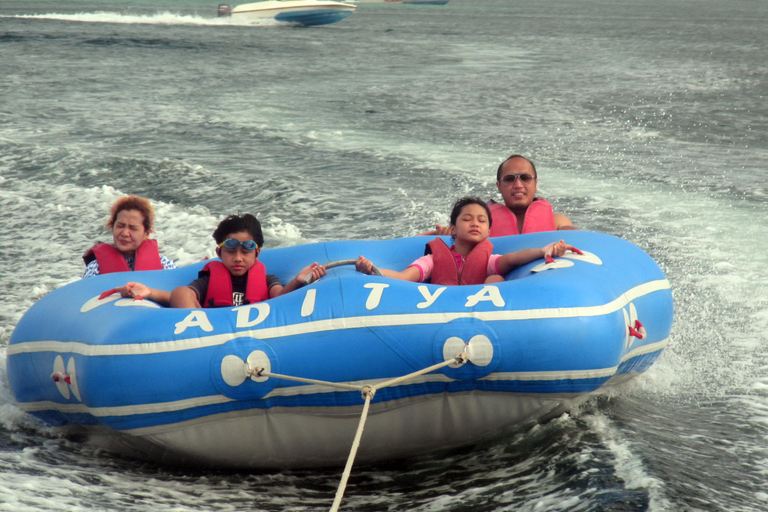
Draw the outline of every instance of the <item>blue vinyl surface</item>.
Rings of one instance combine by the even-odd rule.
[[[325,389],[295,393],[285,391],[306,384],[271,378],[263,382],[227,383],[222,370],[223,359],[236,357],[243,361],[256,351],[268,358],[272,372],[331,382],[358,382],[397,377],[443,361],[443,351],[448,339],[482,340],[488,352],[488,362],[440,370],[423,382],[403,384],[378,391],[374,403],[420,395],[480,391],[570,396],[596,391],[615,374],[645,372],[667,344],[673,317],[672,296],[664,274],[647,254],[629,242],[603,234],[573,231],[491,239],[497,253],[544,245],[561,238],[598,258],[601,264],[559,257],[573,265],[532,273],[543,259],[513,270],[502,284],[444,287],[359,274],[350,266],[332,268],[321,281],[260,304],[229,308],[191,310],[151,307],[149,301],[97,297],[103,292],[132,280],[167,290],[193,281],[204,262],[173,270],[104,275],[74,282],[44,296],[25,314],[14,331],[8,351],[8,375],[14,394],[24,408],[52,425],[101,423],[117,430],[172,423],[233,410],[297,407],[360,406],[360,392]],[[364,255],[383,268],[402,269],[422,254],[429,236],[379,241],[330,242],[261,251],[260,260],[285,283],[312,261],[323,263]],[[76,381],[70,392],[50,378],[56,368],[68,370]],[[648,332],[643,340],[628,335],[627,319],[635,314]]]

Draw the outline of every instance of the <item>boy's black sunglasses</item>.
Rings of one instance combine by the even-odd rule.
[[[529,173],[511,173],[502,177],[501,180],[502,182],[510,184],[514,183],[519,178],[522,183],[527,184],[531,183],[535,179],[533,175]]]
[[[217,245],[220,247],[224,247],[231,250],[235,250],[241,245],[245,251],[254,251],[259,246],[256,242],[252,240],[241,241],[234,239],[230,238]]]

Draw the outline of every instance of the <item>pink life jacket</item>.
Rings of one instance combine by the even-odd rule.
[[[210,261],[200,272],[201,277],[204,272],[208,272],[210,276],[205,299],[202,305],[204,307],[210,307],[233,306],[233,295],[232,276],[224,264],[219,261]],[[263,301],[269,298],[266,276],[266,267],[257,260],[253,266],[249,269],[244,304],[251,304]]]
[[[98,261],[100,274],[104,274],[116,272],[125,272],[133,270],[128,265],[123,254],[111,244],[101,243],[97,243],[83,255],[83,259],[86,265],[95,259]],[[147,270],[162,270],[163,266],[159,254],[157,241],[153,239],[146,239],[139,247],[135,253],[134,271]]]
[[[450,285],[459,285],[482,284],[487,277],[487,265],[493,249],[492,243],[486,239],[476,245],[465,259],[461,273],[459,273],[455,257],[451,251],[454,246],[449,248],[442,239],[438,238],[427,244],[427,254],[432,253],[434,265],[430,280],[431,284]]]
[[[552,205],[544,199],[536,198],[528,207],[525,214],[522,233],[530,233],[556,230],[553,213]],[[520,234],[518,230],[518,224],[516,216],[504,203],[493,203],[488,205],[492,216],[492,223],[490,236],[494,237]]]

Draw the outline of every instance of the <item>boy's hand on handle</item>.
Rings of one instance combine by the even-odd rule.
[[[373,263],[369,260],[361,255],[358,259],[355,265],[356,270],[365,274],[369,275],[373,275]]]
[[[319,279],[327,274],[327,270],[324,266],[320,265],[316,262],[314,262],[301,270],[296,279],[301,283],[309,284]]]

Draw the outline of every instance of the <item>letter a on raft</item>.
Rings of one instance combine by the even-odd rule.
[[[204,311],[198,310],[194,310],[183,320],[175,324],[176,328],[173,334],[182,334],[187,328],[194,327],[198,327],[206,332],[213,332],[213,327]]]
[[[483,301],[491,301],[495,306],[500,308],[505,306],[505,302],[501,296],[498,287],[494,286],[484,286],[480,291],[473,295],[468,296],[465,307],[472,307]]]

